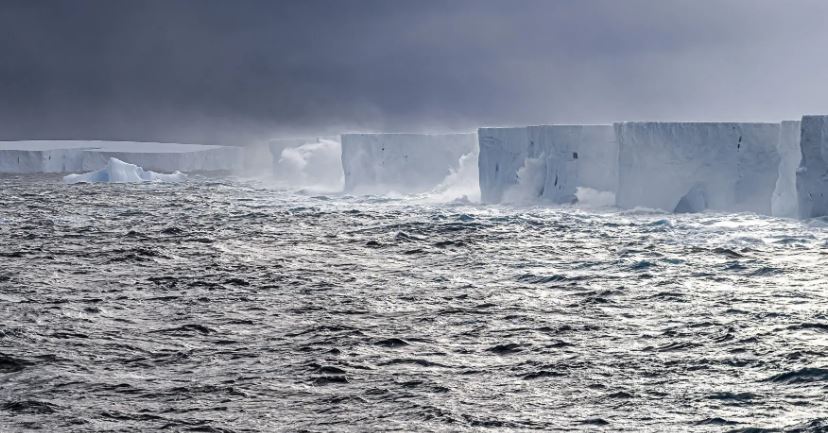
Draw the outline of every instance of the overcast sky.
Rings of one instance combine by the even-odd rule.
[[[0,138],[86,138],[241,143],[266,137],[359,131],[465,131],[481,126],[551,123],[597,123],[621,120],[746,120],[769,121],[798,118],[804,113],[828,113],[828,0],[573,0],[567,1],[491,0],[282,0],[250,1],[0,0]]]

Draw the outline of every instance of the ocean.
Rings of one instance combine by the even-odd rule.
[[[0,176],[0,431],[364,432],[369,431],[663,431],[828,432],[828,221],[799,221],[746,214],[670,214],[647,210],[488,206],[461,201],[442,203],[423,197],[354,196],[282,190],[252,179],[195,177],[183,183],[63,185],[58,176]]]

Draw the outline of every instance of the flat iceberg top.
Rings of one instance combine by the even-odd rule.
[[[120,141],[74,140],[23,140],[21,141],[0,141],[0,150],[38,151],[68,149],[84,149],[108,152],[144,153],[187,153],[230,147],[228,146],[192,144],[148,142]]]
[[[626,121],[622,122],[615,122],[614,125],[650,125],[673,126],[740,126],[763,125],[779,125],[779,122],[712,122],[708,121],[696,122],[678,122],[644,121]]]
[[[422,138],[459,137],[457,138],[466,137],[476,133],[473,130],[472,132],[456,133],[378,133],[353,133],[341,134],[341,137],[373,137],[404,138],[414,138],[412,139]]]
[[[552,127],[569,128],[583,128],[600,127],[602,126],[607,127],[613,125],[610,123],[603,124],[599,123],[594,124],[542,124],[532,125],[510,126],[498,126],[490,127],[492,126],[482,127],[478,128],[479,131],[492,130],[510,130],[532,128],[548,128]]]
[[[156,181],[161,182],[179,182],[184,180],[187,175],[177,172],[170,174],[163,174],[147,171],[136,165],[127,163],[115,158],[109,158],[106,167],[92,172],[80,174],[69,174],[63,178],[64,183],[70,184],[83,183],[132,183]]]

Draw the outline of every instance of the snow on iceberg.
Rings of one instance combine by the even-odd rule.
[[[242,147],[189,144],[110,141],[58,140],[40,140],[38,141],[14,141],[0,142],[0,173],[60,173],[95,170],[105,166],[111,157],[152,170],[163,171],[216,171],[241,169],[244,160]]]
[[[344,191],[361,194],[378,194],[393,193],[408,194],[427,193],[444,184],[448,177],[461,172],[461,159],[470,155],[473,159],[477,154],[477,138],[475,133],[468,134],[345,134],[341,136],[342,143],[341,158],[344,175]]]
[[[617,196],[617,206],[624,208],[642,207],[680,212],[697,212],[708,210],[743,212],[748,211],[769,215],[781,160],[777,146],[780,136],[780,125],[771,123],[688,123],[627,122],[614,124],[619,145],[619,184]]]
[[[804,218],[820,217],[828,215],[828,116],[803,116],[801,123],[801,162],[796,173],[796,186],[799,208],[799,217]]]
[[[99,170],[87,173],[79,174],[69,174],[63,178],[64,183],[70,184],[83,183],[131,183],[156,181],[163,182],[178,182],[182,181],[187,177],[182,173],[177,171],[171,174],[163,174],[147,171],[136,165],[127,163],[115,158],[110,158],[105,167]]]
[[[481,128],[478,132],[480,152],[479,161],[481,200],[485,203],[513,203],[520,204],[543,203],[572,203],[587,195],[594,197],[599,193],[602,204],[608,201],[607,195],[613,195],[617,187],[617,168],[618,148],[612,125],[542,125],[538,126],[503,128]]]

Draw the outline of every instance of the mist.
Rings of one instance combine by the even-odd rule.
[[[641,1],[503,1],[481,0],[398,2],[367,0],[341,1],[163,1],[119,2],[82,0],[78,1],[5,1],[0,4],[0,96],[0,139],[92,139],[244,144],[275,137],[335,134],[348,131],[443,132],[471,131],[478,127],[554,123],[600,123],[625,120],[775,121],[798,118],[805,113],[828,113],[828,88],[823,84],[828,58],[823,55],[828,4],[817,0]]]

